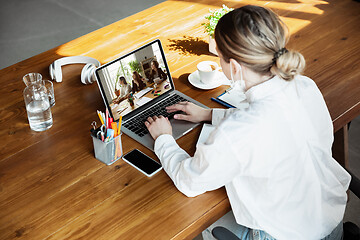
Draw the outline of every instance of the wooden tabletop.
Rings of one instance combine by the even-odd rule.
[[[40,72],[44,78],[49,78],[48,67],[53,61],[63,56],[84,55],[96,58],[102,63],[106,63],[156,38],[161,39],[173,78],[177,89],[210,107],[222,107],[209,99],[224,91],[225,86],[206,91],[197,89],[188,82],[187,76],[196,70],[196,64],[203,60],[220,61],[208,52],[208,39],[201,25],[208,10],[218,8],[223,4],[233,7],[239,7],[248,4],[266,6],[276,11],[289,26],[292,34],[290,42],[287,47],[296,49],[303,53],[307,62],[305,74],[315,80],[323,94],[334,122],[334,130],[339,129],[360,114],[360,54],[359,3],[351,0],[323,1],[319,0],[281,1],[250,0],[238,1],[217,1],[174,0],[165,2],[48,51],[4,69],[0,70],[0,124],[1,143],[0,150],[0,239],[191,239],[224,214],[231,209],[224,188],[189,199],[179,192],[164,171],[149,179],[121,160],[110,166],[105,165],[94,158],[93,146],[89,131],[91,122],[97,119],[96,110],[105,110],[97,85],[83,85],[80,81],[81,64],[63,67],[63,83],[54,83],[56,104],[52,109],[54,123],[51,129],[38,133],[30,130],[24,105],[22,76],[30,72]],[[195,144],[200,132],[199,127],[177,141],[191,155],[195,150]],[[124,153],[136,147],[155,159],[155,154],[123,134],[122,139]]]

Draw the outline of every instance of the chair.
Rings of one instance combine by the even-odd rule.
[[[360,231],[359,227],[355,224],[351,222],[345,222],[343,226],[343,240],[359,240],[360,238]],[[216,239],[221,240],[240,240],[240,238],[239,238],[229,230],[227,228],[219,226],[220,227],[216,227],[212,230],[212,234]],[[359,179],[353,174],[348,170],[347,170],[351,176],[351,180],[349,188],[359,199],[360,197],[360,179]]]

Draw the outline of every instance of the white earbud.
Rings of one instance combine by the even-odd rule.
[[[62,74],[61,67],[65,65],[72,64],[77,64],[79,63],[86,64],[82,70],[81,75],[81,82],[84,84],[90,84],[96,81],[96,79],[94,75],[96,68],[100,66],[100,62],[97,60],[93,58],[84,56],[74,56],[70,57],[65,57],[58,59],[52,63],[49,67],[49,71],[50,73],[51,79],[56,81],[57,82],[62,82]]]

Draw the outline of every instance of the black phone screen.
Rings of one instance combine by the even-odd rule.
[[[135,149],[130,152],[124,155],[123,158],[128,162],[144,172],[149,175],[161,168],[161,164],[160,164],[140,151],[137,149]]]

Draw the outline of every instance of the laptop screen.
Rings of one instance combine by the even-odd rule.
[[[160,96],[166,92],[174,88],[161,44],[159,40],[155,40],[109,63],[102,66],[96,70],[96,75],[101,93],[106,105],[111,113],[114,121],[118,120],[120,116],[124,116],[141,107]]]

